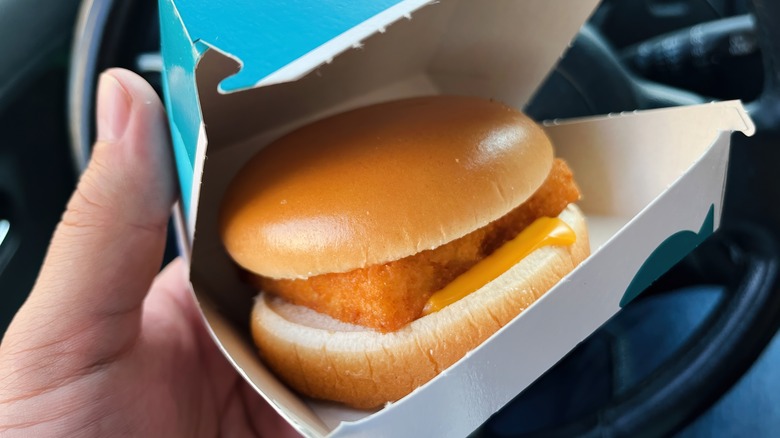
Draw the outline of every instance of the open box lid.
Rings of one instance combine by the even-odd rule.
[[[182,196],[182,202],[190,238],[194,231],[194,213],[197,208],[202,160],[205,156],[206,135],[196,72],[199,62],[207,51],[214,50],[237,61],[241,67],[237,74],[222,79],[218,87],[222,94],[297,80],[345,51],[361,48],[361,41],[374,34],[384,32],[387,27],[400,20],[413,19],[412,15],[421,7],[439,2],[427,0],[379,0],[368,2],[341,0],[324,2],[272,0],[261,2],[250,0],[219,1],[205,0],[160,0],[161,33],[164,68],[163,84]],[[523,41],[523,65],[515,83],[518,100],[527,102],[556,63],[580,28],[598,4],[598,0],[504,0],[512,3],[512,17],[535,17],[522,23],[510,22],[496,24],[504,27],[512,26],[516,41]],[[479,13],[480,6],[472,2],[469,14]],[[457,39],[461,33],[459,29],[443,37]]]

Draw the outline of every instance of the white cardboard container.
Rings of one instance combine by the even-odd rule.
[[[310,436],[456,436],[470,433],[606,321],[641,290],[690,251],[719,225],[731,133],[737,130],[751,136],[755,128],[739,101],[544,123],[559,155],[570,163],[584,196],[579,204],[590,220],[592,255],[537,302],[474,351],[405,398],[371,413],[301,398],[276,379],[259,360],[249,335],[248,318],[255,292],[241,283],[218,238],[216,220],[222,194],[234,174],[251,155],[274,139],[305,123],[346,109],[394,98],[433,94],[464,94],[496,99],[522,109],[597,5],[597,0],[444,0],[430,3],[423,0],[357,2],[353,0],[296,2],[270,1],[160,0],[165,95],[182,194],[179,225],[180,239],[191,266],[191,284],[216,342],[246,380],[303,434]]]

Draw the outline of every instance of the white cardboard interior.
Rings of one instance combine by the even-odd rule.
[[[276,137],[314,119],[363,104],[407,96],[444,93],[476,95],[497,99],[521,109],[595,6],[596,1],[538,0],[487,2],[462,0],[430,5],[362,42],[361,47],[344,53],[300,80],[227,95],[216,92],[218,82],[238,68],[232,59],[209,50],[198,66],[197,79],[208,144],[204,162],[192,255],[192,284],[217,341],[247,380],[302,432],[311,436],[341,435],[400,436],[412,431],[436,436],[469,433],[617,311],[621,295],[647,256],[668,236],[679,230],[698,230],[711,204],[719,215],[728,149],[728,130],[751,132],[752,125],[738,102],[571,121],[546,126],[559,154],[572,165],[585,197],[581,205],[591,220],[596,253],[536,304],[467,357],[410,396],[373,414],[301,399],[276,380],[258,360],[248,336],[248,315],[255,292],[241,283],[215,232],[217,213],[224,189],[245,159]],[[544,342],[528,333],[544,333]],[[409,422],[412,417],[425,418],[425,422]],[[534,351],[530,358],[520,352]]]

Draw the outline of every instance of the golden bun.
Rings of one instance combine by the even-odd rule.
[[[326,273],[339,273],[403,258],[461,237],[501,217],[530,197],[544,181],[554,161],[552,147],[543,130],[526,115],[501,103],[480,98],[459,96],[430,96],[387,102],[349,111],[309,124],[284,136],[260,151],[237,175],[225,195],[220,218],[221,237],[230,256],[245,269],[270,278],[305,278]]]
[[[509,270],[477,291],[439,311],[414,321],[397,332],[382,333],[338,321],[309,309],[263,294],[258,297],[252,313],[251,324],[254,339],[266,364],[294,389],[314,398],[338,401],[357,408],[372,408],[401,398],[433,378],[480,344],[529,306],[586,258],[590,251],[585,217],[575,205],[570,205],[558,216],[572,227],[578,237],[572,246],[541,247]]]

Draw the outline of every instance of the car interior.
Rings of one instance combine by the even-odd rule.
[[[780,395],[771,389],[780,387],[780,336],[776,336],[780,320],[780,181],[775,167],[780,159],[780,4],[774,0],[604,0],[525,109],[537,122],[738,99],[744,103],[758,130],[753,137],[733,134],[720,229],[474,433],[478,437],[634,436],[774,436],[780,428]],[[117,66],[138,72],[160,92],[162,67],[157,2],[150,0],[0,0],[0,174],[0,334],[4,331],[33,286],[54,229],[89,157],[94,135],[94,101],[97,78],[104,69]],[[177,256],[175,233],[170,231],[165,263]]]

